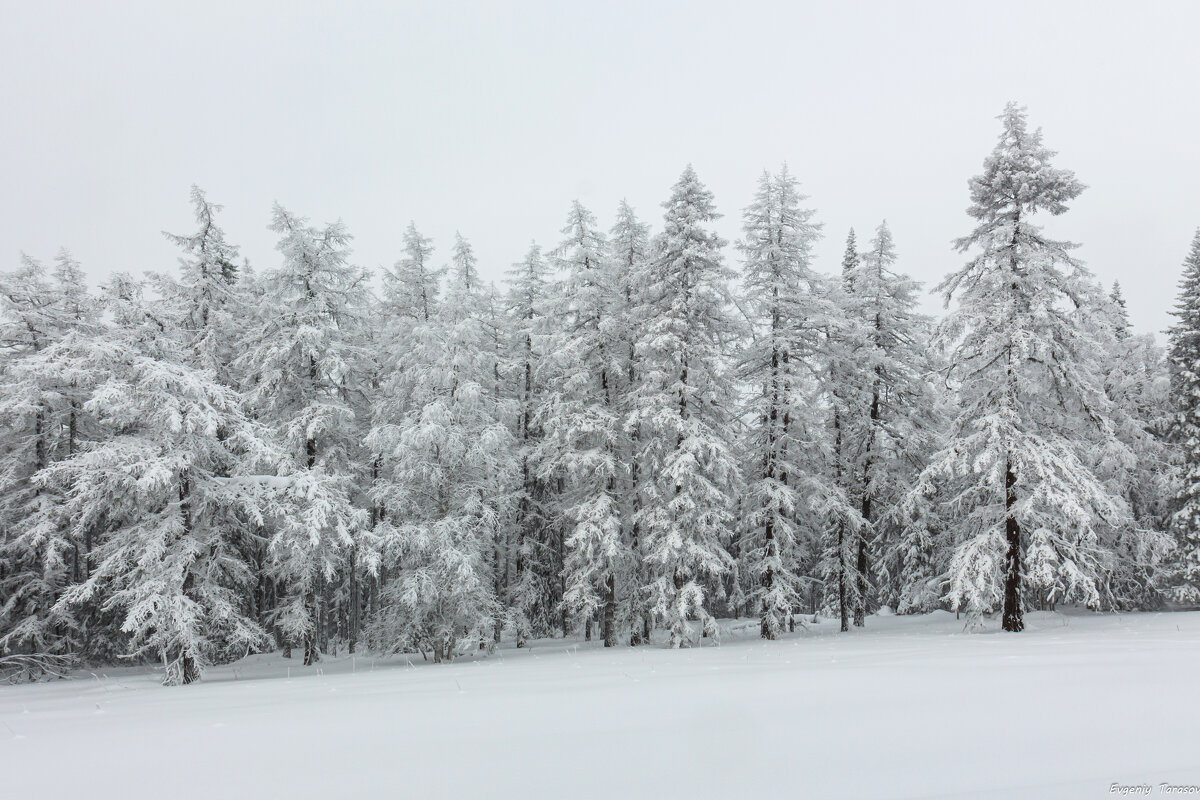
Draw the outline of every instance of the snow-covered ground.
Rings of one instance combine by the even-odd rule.
[[[151,670],[126,668],[51,683],[0,688],[0,797],[180,798],[369,797],[754,798],[1107,797],[1113,784],[1158,783],[1200,784],[1200,613],[1106,615],[1034,613],[1025,634],[967,633],[951,613],[918,617],[872,617],[866,630],[839,635],[833,622],[823,621],[780,642],[760,642],[750,623],[731,623],[721,645],[673,652],[659,647],[605,649],[589,644],[551,639],[446,666],[401,658],[341,657],[309,669],[271,654],[210,670],[200,685],[165,689]]]

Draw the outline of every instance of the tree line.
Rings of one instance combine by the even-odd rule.
[[[716,634],[718,616],[755,616],[766,640],[795,629],[800,615],[829,614],[847,631],[884,606],[900,614],[954,608],[976,620],[999,611],[1004,630],[1021,631],[1024,610],[1071,602],[1102,610],[1200,604],[1200,232],[1188,254],[1169,354],[1131,329],[1117,285],[1106,292],[1065,243],[1047,238],[1036,217],[1062,214],[1083,188],[1011,103],[1001,116],[1002,135],[970,187],[971,230],[954,244],[966,261],[936,287],[949,311],[937,322],[918,311],[920,285],[898,269],[897,247],[885,221],[862,246],[850,230],[839,271],[817,272],[811,252],[823,229],[787,167],[761,177],[733,249],[714,232],[715,198],[689,166],[672,189],[656,232],[622,202],[607,230],[577,201],[551,250],[532,244],[500,286],[482,279],[470,242],[457,235],[445,261],[411,223],[400,260],[374,277],[351,262],[351,235],[340,222],[321,226],[275,205],[278,264],[259,273],[242,260],[217,223],[220,208],[194,187],[195,231],[169,237],[182,252],[175,274],[113,275],[93,294],[78,263],[64,250],[49,267],[27,256],[0,280],[0,652],[48,660],[141,658],[162,663],[167,683],[195,682],[207,666],[276,647],[310,665],[337,647],[420,653],[439,662],[501,641],[582,633],[609,646],[662,640],[679,647]]]

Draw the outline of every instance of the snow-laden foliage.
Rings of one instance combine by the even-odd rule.
[[[641,429],[639,457],[642,461],[641,504],[636,516],[644,541],[647,587],[653,616],[668,629],[674,647],[689,642],[688,619],[699,618],[707,632],[715,632],[707,598],[710,581],[732,568],[732,560],[724,545],[731,525],[733,491],[739,479],[729,420],[734,388],[722,349],[734,332],[728,284],[731,273],[723,264],[721,249],[724,243],[709,227],[717,217],[712,196],[689,165],[665,202],[664,229],[655,240],[638,313],[642,324],[635,347],[640,367],[630,422]]]
[[[830,615],[847,631],[877,611],[968,610],[974,623],[999,610],[1006,630],[1021,630],[1023,609],[1067,603],[1127,609],[1200,605],[1200,233],[1185,264],[1169,355],[1131,325],[1118,286],[1106,294],[1071,252],[1036,225],[1039,214],[1061,215],[1082,189],[1010,104],[999,142],[970,186],[974,230],[957,244],[969,260],[938,287],[950,310],[934,330],[885,222],[864,246],[850,232],[840,270],[815,263],[816,213],[786,168],[760,178],[730,270],[714,198],[689,166],[672,189],[656,234],[622,201],[608,229],[578,201],[571,205],[559,244],[545,253],[534,243],[498,287],[486,281],[465,238],[449,242],[449,267],[414,223],[396,232],[400,258],[375,279],[354,264],[344,224],[316,226],[276,205],[270,221],[279,254],[261,273],[250,268],[219,226],[221,208],[193,186],[194,231],[167,237],[181,252],[174,274],[110,275],[95,298],[79,265],[64,250],[49,268],[26,256],[0,277],[0,655],[23,671],[54,675],[68,664],[132,659],[161,664],[167,683],[191,683],[209,666],[266,648],[303,649],[305,665],[339,649],[418,653],[442,662],[474,649],[580,632],[609,646],[663,641],[676,648],[716,634],[715,615],[753,615],[764,639],[788,634],[803,615]]]
[[[825,352],[826,333],[839,315],[826,293],[823,279],[811,269],[811,250],[821,231],[812,210],[800,207],[805,198],[785,167],[777,176],[762,175],[754,202],[743,213],[743,307],[751,326],[751,335],[738,356],[738,376],[747,387],[748,400],[742,449],[746,490],[739,507],[742,515],[739,553],[749,609],[759,616],[761,637],[773,639],[790,624],[821,542],[813,534],[828,528],[857,529],[856,513],[849,507],[841,489],[826,479],[826,459],[820,441],[823,425],[822,405],[812,368]]]
[[[24,256],[19,270],[0,278],[3,325],[0,329],[3,360],[0,364],[0,528],[4,533],[0,559],[0,649],[58,654],[83,650],[107,656],[115,645],[109,637],[92,637],[87,629],[96,609],[65,608],[57,603],[65,591],[91,575],[94,529],[74,524],[65,510],[62,489],[38,483],[37,476],[60,460],[76,456],[84,442],[96,435],[92,416],[83,408],[88,395],[104,380],[93,359],[93,342],[100,330],[100,307],[87,291],[81,268],[68,252],[61,251],[49,275],[40,262]]]
[[[898,258],[887,221],[878,226],[867,250],[844,261],[842,303],[851,327],[852,356],[844,369],[846,381],[839,398],[842,405],[843,451],[851,486],[862,521],[862,534],[855,543],[853,624],[863,626],[867,612],[875,608],[881,595],[895,607],[899,588],[890,576],[896,571],[894,559],[879,561],[879,557],[893,550],[898,534],[897,505],[933,446],[938,421],[936,413],[938,398],[931,382],[932,365],[928,353],[931,322],[917,311],[919,284],[894,269]],[[877,574],[883,585],[871,586]]]
[[[76,539],[102,524],[105,531],[93,554],[95,565],[86,579],[65,592],[58,604],[67,608],[104,594],[103,609],[119,609],[123,617],[121,630],[129,636],[129,654],[149,653],[164,662],[167,683],[188,683],[198,679],[205,665],[232,654],[241,655],[265,645],[265,634],[248,612],[245,589],[253,579],[239,553],[247,528],[238,512],[245,510],[238,491],[225,479],[240,468],[249,468],[270,455],[257,430],[243,415],[237,393],[217,383],[209,370],[199,370],[161,352],[147,352],[136,332],[155,323],[148,315],[137,326],[125,325],[112,340],[95,339],[88,355],[102,380],[82,407],[101,429],[102,438],[38,474],[38,484],[61,490]],[[136,298],[116,298],[117,303],[138,303]]]
[[[1083,188],[1071,172],[1054,167],[1040,132],[1028,130],[1024,110],[1010,103],[1001,117],[1003,131],[981,174],[971,180],[969,214],[978,222],[974,230],[956,243],[961,252],[978,252],[937,287],[948,302],[958,302],[939,326],[938,337],[948,347],[948,375],[958,393],[959,407],[943,448],[934,454],[918,479],[909,501],[912,510],[935,494],[942,507],[949,561],[944,574],[946,597],[953,607],[979,613],[1003,607],[1005,630],[1021,631],[1027,592],[1047,603],[1074,600],[1096,608],[1114,601],[1105,578],[1114,565],[1110,533],[1131,523],[1127,502],[1105,485],[1088,458],[1096,446],[1122,451],[1112,424],[1112,403],[1105,394],[1094,356],[1101,348],[1084,317],[1104,299],[1092,277],[1070,253],[1072,245],[1047,238],[1031,219],[1039,212],[1061,215]]]
[[[1182,463],[1181,484],[1172,523],[1174,546],[1168,573],[1165,580],[1174,601],[1185,606],[1200,606],[1200,230],[1196,231],[1184,263],[1179,295],[1174,313],[1178,320],[1172,329],[1169,359],[1172,403],[1171,438],[1178,448]]]
[[[564,606],[584,618],[588,638],[594,621],[600,622],[606,647],[617,643],[619,590],[628,594],[632,558],[629,547],[629,527],[622,494],[628,475],[626,457],[630,450],[624,417],[628,388],[628,348],[621,325],[625,298],[594,216],[576,200],[562,231],[565,238],[552,255],[564,278],[562,292],[565,302],[555,320],[556,334],[552,339],[555,380],[540,411],[546,433],[544,467],[563,476],[564,488],[559,503],[567,523]]]
[[[276,623],[287,641],[303,644],[306,665],[318,659],[322,606],[327,583],[334,579],[364,522],[363,511],[352,502],[353,480],[362,439],[351,396],[361,378],[362,351],[358,339],[367,290],[365,273],[349,264],[349,234],[339,221],[318,230],[276,204],[270,229],[281,236],[277,245],[283,264],[263,275],[263,305],[273,311],[263,319],[239,365],[247,376],[246,402],[254,414],[273,430],[297,468],[306,472],[298,482],[312,501],[304,513],[278,517],[269,535],[268,568],[285,595],[276,612]]]
[[[390,456],[394,463],[394,481],[378,496],[391,508],[402,510],[388,517],[383,534],[400,555],[401,570],[384,589],[386,604],[374,622],[373,638],[391,649],[417,648],[439,661],[453,658],[461,642],[485,643],[500,612],[489,567],[493,545],[511,500],[516,444],[503,416],[507,410],[493,392],[497,364],[485,341],[485,295],[470,246],[461,236],[455,246],[453,271],[443,313],[436,322],[416,327],[413,351],[402,369],[413,375],[411,408],[405,413]]]

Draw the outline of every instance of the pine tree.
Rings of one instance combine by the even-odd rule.
[[[639,221],[633,209],[625,200],[619,206],[608,239],[608,262],[610,266],[614,305],[610,312],[614,342],[612,359],[616,365],[613,378],[623,389],[618,400],[618,407],[625,422],[623,442],[625,449],[620,458],[625,467],[618,472],[625,479],[620,491],[624,530],[622,539],[628,543],[629,570],[628,619],[631,647],[650,643],[652,619],[646,591],[645,551],[639,516],[642,505],[643,471],[641,465],[641,444],[645,435],[632,412],[636,406],[635,388],[639,383],[640,363],[637,351],[637,341],[650,320],[645,317],[654,310],[640,302],[649,286],[650,242],[648,227]]]
[[[555,387],[549,394],[543,414],[553,467],[563,473],[567,485],[561,502],[570,530],[566,540],[567,555],[564,565],[567,587],[563,603],[585,619],[585,638],[591,639],[593,620],[599,619],[606,648],[617,642],[618,580],[623,586],[631,562],[625,530],[620,489],[624,480],[622,455],[627,451],[621,402],[625,377],[622,368],[627,351],[620,340],[616,316],[619,294],[606,258],[606,244],[593,215],[576,200],[563,230],[564,240],[554,253],[556,263],[565,276],[566,304],[553,345],[557,364]]]
[[[1170,437],[1182,454],[1181,482],[1172,523],[1175,544],[1166,581],[1172,599],[1180,605],[1193,606],[1200,604],[1200,230],[1196,231],[1184,264],[1175,314],[1178,320],[1170,332],[1171,395],[1174,414]]]
[[[236,539],[243,494],[229,483],[228,476],[272,454],[253,425],[243,416],[236,392],[215,382],[211,372],[187,366],[184,351],[174,350],[164,340],[159,322],[124,283],[109,303],[118,327],[111,338],[93,337],[89,363],[105,377],[82,407],[103,430],[100,440],[38,474],[38,484],[57,488],[65,495],[66,513],[76,530],[104,524],[104,537],[95,554],[96,566],[87,579],[65,591],[58,604],[61,610],[102,597],[105,608],[122,608],[121,630],[129,635],[128,654],[154,653],[164,663],[167,685],[198,681],[206,664],[262,646],[266,637],[246,608],[247,588],[252,579]]]
[[[509,344],[508,355],[510,379],[515,386],[516,414],[514,432],[519,448],[519,480],[512,523],[514,572],[509,601],[518,647],[524,647],[531,636],[550,635],[561,598],[559,548],[554,540],[560,531],[551,521],[546,507],[553,477],[544,474],[543,463],[548,461],[542,448],[543,434],[540,413],[547,390],[547,359],[551,346],[551,306],[554,289],[551,285],[548,266],[538,245],[532,242],[526,256],[510,270],[507,304]]]
[[[1107,603],[1102,577],[1111,567],[1113,555],[1102,540],[1107,530],[1127,523],[1128,511],[1122,499],[1113,495],[1088,466],[1085,451],[1101,439],[1114,446],[1107,401],[1089,358],[1097,349],[1079,313],[1096,302],[1098,288],[1090,275],[1070,254],[1071,245],[1046,238],[1031,219],[1039,210],[1058,216],[1084,188],[1071,172],[1053,167],[1039,132],[1028,132],[1024,110],[1010,103],[1001,116],[1003,131],[980,176],[972,178],[970,215],[979,222],[974,230],[956,243],[960,251],[980,250],[962,269],[947,276],[937,291],[959,303],[940,326],[941,340],[950,344],[949,373],[958,388],[959,410],[944,448],[935,454],[913,489],[916,496],[943,492],[953,552],[946,576],[950,604],[977,614],[1002,605],[1004,631],[1022,631],[1027,583],[1050,599],[1078,599],[1092,607]]]
[[[290,498],[303,504],[302,487],[314,498],[302,511],[277,518],[269,547],[270,571],[287,594],[276,614],[276,623],[289,643],[303,642],[305,666],[319,659],[323,611],[327,613],[326,583],[335,577],[366,516],[351,501],[354,468],[361,463],[357,449],[363,437],[348,393],[360,377],[361,351],[355,339],[360,328],[357,316],[365,304],[366,274],[348,263],[350,236],[340,222],[318,230],[276,204],[271,229],[281,236],[277,248],[283,256],[282,265],[264,276],[264,307],[279,310],[264,320],[255,335],[253,347],[241,358],[241,366],[250,376],[247,404],[283,443],[299,473],[291,482]]]
[[[927,454],[934,423],[932,412],[936,400],[923,374],[928,370],[926,352],[930,323],[917,311],[918,283],[893,270],[897,258],[891,233],[885,221],[879,225],[867,251],[848,265],[843,275],[850,313],[860,324],[860,339],[853,358],[859,373],[857,384],[861,392],[850,412],[856,417],[847,423],[853,434],[851,459],[863,528],[855,543],[855,600],[852,616],[855,626],[863,626],[871,599],[870,577],[875,572],[869,560],[874,540],[876,552],[888,550],[894,534],[894,508],[912,476],[912,463],[921,463]]]
[[[688,619],[699,618],[707,634],[716,634],[716,625],[706,606],[707,587],[733,565],[722,541],[729,529],[733,491],[737,477],[728,416],[734,394],[721,350],[734,330],[728,311],[730,272],[722,265],[723,240],[708,228],[718,218],[711,195],[689,165],[675,185],[665,206],[664,229],[656,241],[640,313],[645,323],[635,347],[640,366],[631,423],[641,427],[642,503],[636,517],[642,531],[652,615],[669,629],[672,647],[689,642]]]
[[[432,651],[435,662],[452,659],[461,641],[488,642],[499,610],[488,563],[512,488],[515,443],[503,417],[511,411],[498,404],[493,389],[496,379],[494,356],[489,350],[484,323],[484,296],[471,246],[460,236],[455,243],[453,271],[443,310],[433,324],[419,328],[412,356],[403,369],[411,373],[412,407],[406,414],[395,450],[395,481],[386,495],[387,506],[405,510],[388,522],[402,558],[402,569],[385,590],[384,602],[374,623],[373,638],[393,650],[412,648]]]
[[[820,474],[813,474],[814,458],[810,443],[815,421],[808,401],[812,399],[811,364],[830,312],[820,291],[821,280],[810,268],[812,246],[820,236],[820,225],[812,221],[815,212],[800,205],[805,199],[785,167],[776,178],[763,173],[754,201],[744,212],[744,238],[739,244],[744,256],[744,306],[754,333],[741,355],[739,376],[752,390],[748,414],[750,425],[745,445],[747,486],[743,512],[742,573],[751,583],[748,596],[760,618],[760,636],[774,640],[799,606],[804,563],[813,555],[814,543],[808,535],[811,509],[819,494],[826,494]]]

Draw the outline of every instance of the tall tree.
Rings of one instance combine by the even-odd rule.
[[[67,588],[86,579],[92,570],[93,529],[73,524],[65,512],[62,488],[41,483],[38,477],[56,462],[74,456],[95,432],[82,403],[100,381],[90,343],[102,330],[99,305],[88,293],[80,265],[63,249],[49,275],[41,263],[25,255],[19,270],[0,276],[0,420],[0,523],[6,534],[0,546],[0,648],[52,653],[91,651],[86,622],[75,609],[57,605]]]
[[[733,563],[723,543],[731,520],[731,501],[738,474],[732,450],[729,412],[734,394],[722,352],[734,330],[728,310],[730,272],[722,263],[723,240],[708,227],[718,218],[711,195],[690,166],[685,169],[665,204],[664,228],[656,241],[640,312],[645,324],[635,345],[640,365],[631,422],[643,431],[640,456],[644,470],[640,488],[644,499],[636,517],[645,538],[645,557],[652,614],[669,629],[672,647],[689,643],[688,619],[699,619],[708,634],[717,630],[705,601],[710,587]]]
[[[402,568],[385,590],[384,602],[374,623],[374,638],[390,649],[416,648],[431,651],[435,661],[450,660],[462,641],[489,642],[499,610],[489,562],[512,488],[515,443],[504,418],[510,410],[499,405],[493,391],[496,365],[487,343],[484,307],[485,295],[471,247],[460,235],[455,244],[451,279],[442,312],[432,324],[418,328],[412,355],[404,367],[414,394],[392,454],[396,476],[383,497],[389,507],[405,509],[403,514],[390,517],[387,524],[402,559]]]
[[[739,547],[744,577],[750,581],[748,597],[759,616],[761,638],[775,639],[788,623],[801,600],[802,569],[813,554],[814,543],[808,533],[812,507],[826,491],[820,472],[813,469],[812,432],[818,426],[813,415],[811,367],[831,311],[821,291],[821,278],[811,270],[811,251],[821,232],[812,210],[800,207],[805,198],[785,166],[776,177],[763,173],[754,200],[743,214],[744,304],[753,333],[739,357],[739,377],[747,384],[750,401],[748,433],[744,446],[747,489],[742,508],[743,539]]]
[[[552,631],[562,598],[561,567],[557,539],[560,529],[551,520],[547,504],[555,475],[546,473],[544,466],[551,466],[543,448],[543,427],[540,413],[546,397],[552,326],[559,321],[551,315],[556,291],[551,282],[549,268],[539,246],[532,242],[526,256],[510,270],[507,302],[509,343],[508,354],[510,379],[515,387],[516,415],[514,429],[519,448],[519,480],[512,523],[514,568],[509,601],[518,647],[524,647],[531,636],[547,636]]]
[[[1110,407],[1090,357],[1098,348],[1080,319],[1080,311],[1095,303],[1098,288],[1088,272],[1069,254],[1072,245],[1047,238],[1031,220],[1039,210],[1058,216],[1084,188],[1069,171],[1054,167],[1040,132],[1029,132],[1024,109],[1010,103],[1000,117],[1003,129],[997,145],[970,186],[975,229],[956,243],[960,251],[980,250],[962,269],[949,275],[938,288],[948,302],[959,301],[940,326],[941,339],[951,344],[948,371],[958,390],[960,408],[944,448],[934,455],[913,491],[918,495],[936,492],[939,480],[952,520],[946,533],[955,544],[947,578],[951,605],[979,613],[1002,605],[1004,631],[1023,631],[1028,554],[1036,554],[1036,569],[1030,566],[1029,580],[1057,599],[1077,599],[1094,606],[1105,603],[1103,578],[1112,558],[1102,539],[1106,530],[1126,523],[1129,514],[1125,502],[1110,492],[1089,466],[1084,451],[1100,439],[1111,443]]]
[[[165,297],[168,310],[189,351],[192,364],[213,371],[223,383],[233,384],[229,370],[235,356],[239,326],[245,322],[243,301],[236,293],[238,248],[226,242],[224,233],[215,220],[222,207],[209,201],[202,190],[192,185],[191,199],[198,230],[188,235],[163,234],[183,251],[180,261],[180,273],[177,281],[160,280],[159,287]]]
[[[621,456],[624,467],[618,473],[625,480],[621,490],[624,539],[628,544],[629,568],[628,619],[631,646],[650,643],[652,619],[646,591],[645,552],[639,513],[642,501],[641,443],[644,437],[641,425],[631,413],[637,404],[635,391],[641,370],[637,342],[648,321],[645,314],[654,310],[641,303],[649,284],[650,242],[648,226],[640,222],[631,206],[624,199],[620,204],[608,238],[608,262],[612,271],[613,307],[610,312],[614,345],[613,359],[617,364],[613,377],[624,389],[617,402],[625,423],[623,442],[625,449]]]
[[[1182,476],[1172,526],[1175,544],[1166,581],[1173,600],[1181,605],[1194,606],[1200,604],[1200,228],[1192,239],[1190,250],[1184,262],[1175,314],[1177,321],[1170,331],[1171,392],[1174,410],[1171,438],[1182,454]]]
[[[917,311],[918,283],[894,270],[897,255],[887,221],[879,225],[867,251],[847,267],[844,273],[848,312],[857,319],[861,331],[854,354],[860,394],[852,405],[848,428],[853,431],[850,455],[863,525],[854,547],[856,584],[852,619],[856,626],[864,625],[872,594],[870,578],[876,571],[870,562],[874,542],[876,551],[887,550],[893,533],[894,507],[929,450],[936,399],[926,378],[929,366],[926,354],[931,322]]]
[[[585,637],[590,639],[594,620],[600,620],[605,647],[617,642],[618,580],[624,585],[631,562],[625,531],[620,490],[624,483],[625,430],[621,402],[626,376],[622,369],[627,353],[620,340],[616,316],[618,293],[606,255],[606,245],[592,214],[577,201],[572,206],[563,232],[564,240],[554,252],[555,261],[565,276],[564,295],[567,303],[553,347],[558,365],[555,388],[549,393],[544,411],[547,438],[555,468],[561,471],[567,483],[561,506],[570,527],[567,543],[565,604],[585,619]]]
[[[281,236],[277,246],[283,258],[281,266],[264,275],[264,306],[279,311],[264,319],[241,363],[251,381],[247,395],[249,406],[278,436],[303,474],[295,483],[319,488],[319,499],[304,514],[286,515],[273,532],[269,550],[270,568],[287,593],[277,613],[277,623],[288,640],[303,644],[305,665],[318,660],[326,584],[336,576],[365,516],[351,501],[353,470],[359,462],[357,450],[362,437],[347,391],[359,378],[358,316],[366,301],[366,273],[348,263],[350,236],[341,222],[318,229],[276,204],[271,229]]]
[[[76,529],[88,529],[101,522],[105,529],[92,574],[63,594],[58,606],[66,608],[104,596],[103,606],[122,610],[121,630],[129,635],[129,654],[152,653],[163,662],[168,685],[198,681],[206,664],[227,656],[239,657],[263,644],[266,636],[249,614],[246,598],[252,578],[235,538],[241,527],[235,519],[246,495],[227,480],[230,475],[275,455],[242,413],[236,392],[215,382],[212,373],[186,365],[187,352],[165,342],[160,324],[126,282],[109,303],[117,327],[112,337],[91,339],[90,363],[104,378],[82,408],[96,419],[103,437],[85,449],[39,473],[38,484],[57,487],[65,496],[66,512]]]

